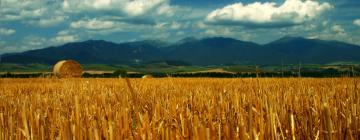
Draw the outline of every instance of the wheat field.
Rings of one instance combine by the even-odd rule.
[[[0,139],[4,140],[19,139],[39,140],[46,139],[53,139],[65,140],[74,139],[78,140],[85,139],[95,140],[104,139],[112,140],[125,139],[245,139],[274,140],[293,139],[325,139],[329,140],[342,139],[360,139],[360,107],[359,102],[360,78],[328,78],[324,79],[302,78],[259,78],[233,79],[191,78],[115,79],[38,79],[0,79]]]

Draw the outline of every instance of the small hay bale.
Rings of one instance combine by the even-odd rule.
[[[63,60],[56,63],[53,68],[53,74],[59,78],[76,78],[81,77],[83,72],[80,64],[77,62],[73,60]]]
[[[153,78],[153,76],[148,74],[143,76],[141,77],[143,78]]]

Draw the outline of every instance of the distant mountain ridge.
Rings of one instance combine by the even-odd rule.
[[[101,40],[91,40],[80,42],[69,43],[56,47],[50,47],[42,49],[27,51],[20,53],[2,54],[2,63],[36,63],[53,64],[58,61],[64,59],[73,59],[85,64],[141,64],[150,62],[171,61],[195,65],[227,65],[250,64],[273,64],[290,63],[294,64],[299,62],[306,63],[319,64],[337,62],[360,62],[360,46],[337,41],[328,41],[316,39],[308,39],[300,37],[284,37],[264,45],[260,45],[252,42],[238,40],[231,38],[217,37],[198,39],[189,37],[172,44],[157,40],[148,40],[133,42],[117,43]]]

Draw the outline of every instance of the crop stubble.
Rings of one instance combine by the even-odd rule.
[[[119,139],[330,139],[359,139],[360,129],[359,102],[360,78],[327,78],[323,79],[303,78],[272,78],[222,79],[200,78],[187,79],[183,78],[136,79],[49,79],[0,79],[0,139],[108,139],[112,140]]]

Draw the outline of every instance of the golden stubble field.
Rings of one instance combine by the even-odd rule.
[[[301,78],[222,79],[200,78],[187,79],[181,78],[163,78],[161,79],[12,79],[0,79],[0,139],[33,139],[37,140],[46,139],[107,139],[111,140],[120,139],[261,139],[356,139],[360,139],[360,107],[359,102],[360,78],[335,78],[323,79]]]

